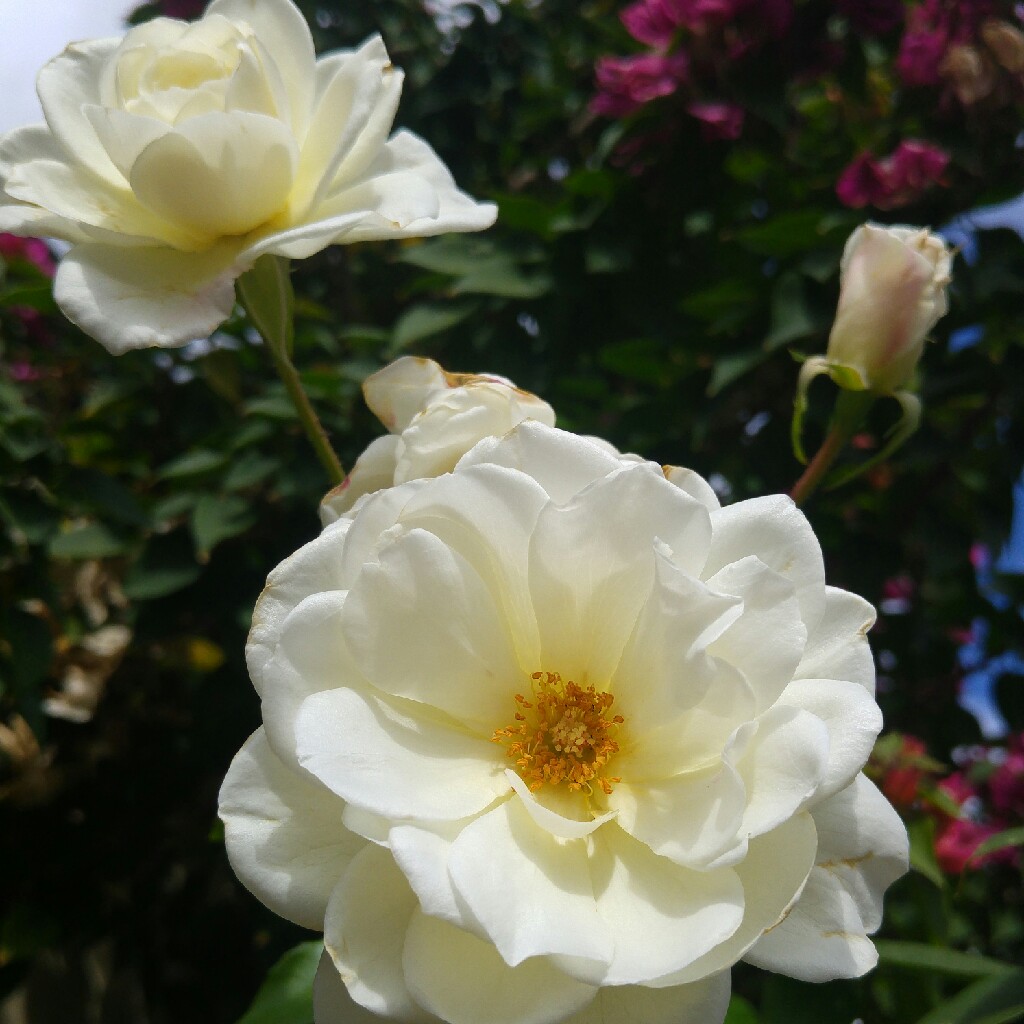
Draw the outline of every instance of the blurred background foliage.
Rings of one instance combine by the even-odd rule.
[[[694,52],[687,78],[611,118],[591,109],[601,59],[641,53],[613,1],[515,0],[440,30],[417,0],[301,1],[321,50],[350,46],[377,30],[408,77],[398,121],[429,139],[470,194],[499,202],[500,222],[488,233],[400,244],[336,247],[293,267],[299,308],[295,360],[346,467],[381,429],[362,404],[358,387],[366,375],[401,353],[430,355],[451,370],[500,372],[551,402],[563,427],[604,436],[623,449],[700,470],[726,501],[790,489],[800,471],[787,442],[798,357],[823,352],[836,302],[841,245],[862,219],[944,226],[965,252],[956,262],[951,314],[940,323],[920,370],[924,427],[897,456],[848,487],[815,495],[806,510],[822,542],[829,579],[881,607],[873,638],[887,731],[872,769],[911,825],[915,869],[889,893],[880,970],[860,981],[811,986],[739,966],[729,1024],[1000,1024],[1024,1015],[1024,895],[1016,847],[976,849],[981,839],[1024,825],[1024,596],[1024,495],[1019,484],[1024,456],[1024,213],[1013,204],[983,216],[969,211],[1014,199],[1022,190],[1020,69],[990,68],[988,92],[950,65],[935,83],[909,84],[900,56],[917,22],[978,9],[956,43],[981,52],[982,18],[1018,25],[1011,3],[796,3],[775,39],[739,20],[727,29],[678,35],[671,47]],[[183,350],[111,356],[61,318],[51,300],[47,254],[7,238],[0,291],[0,863],[0,1020],[5,1024],[170,1024],[308,1024],[316,943],[260,907],[229,871],[215,814],[216,792],[230,759],[260,718],[242,659],[249,615],[269,569],[319,530],[315,507],[327,485],[265,355],[240,319]],[[946,155],[942,170],[868,195],[835,189],[852,162],[893,152],[904,139],[923,139]],[[862,457],[878,447],[895,410],[882,405],[856,444]],[[692,113],[697,99],[743,113],[727,131]],[[826,425],[831,384],[814,385],[810,445]]]

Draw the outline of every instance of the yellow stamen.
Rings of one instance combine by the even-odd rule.
[[[546,784],[557,785],[564,781],[570,790],[592,793],[595,782],[606,795],[612,793],[612,785],[622,779],[604,775],[606,765],[620,747],[611,735],[624,720],[621,715],[607,716],[614,699],[611,693],[597,692],[593,685],[584,689],[571,681],[565,682],[558,673],[536,672],[532,674],[532,701],[516,693],[515,724],[495,731],[491,741],[507,744],[507,756],[514,761],[518,773],[534,791]]]

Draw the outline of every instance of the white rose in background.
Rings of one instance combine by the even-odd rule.
[[[406,355],[367,378],[362,387],[366,404],[390,433],[369,444],[343,483],[327,494],[321,506],[321,518],[325,526],[347,512],[360,496],[413,479],[437,476],[452,470],[460,458],[485,436],[501,436],[528,417],[553,427],[556,414],[545,401],[516,387],[509,379],[495,375],[449,373],[433,360]]]
[[[147,346],[174,346],[208,334],[233,311],[235,280],[265,254],[301,259],[333,244],[483,229],[495,220],[495,206],[477,203],[457,189],[448,170],[425,142],[407,131],[388,138],[401,91],[402,73],[392,67],[381,39],[374,36],[356,50],[328,54],[317,60],[308,26],[291,0],[213,0],[203,18],[193,24],[160,17],[130,30],[125,36],[73,44],[40,71],[37,87],[47,123],[13,130],[0,140],[0,231],[60,238],[73,244],[56,273],[55,298],[68,317],[115,353]]]
[[[483,440],[449,474],[395,485],[368,496],[273,571],[255,611],[247,653],[265,721],[233,761],[220,795],[228,852],[239,878],[273,910],[303,925],[324,929],[326,950],[315,991],[317,1024],[368,1020],[367,1011],[401,1021],[442,1020],[455,1024],[592,1024],[625,1018],[637,1024],[718,1024],[729,1000],[729,967],[740,958],[808,981],[859,976],[877,961],[869,935],[881,922],[881,892],[907,869],[907,836],[899,817],[861,772],[880,725],[867,632],[874,612],[862,599],[825,585],[820,548],[806,519],[785,496],[755,499],[723,508],[694,475],[626,459],[586,439],[527,420],[502,437]],[[393,400],[397,424],[410,413]]]
[[[893,393],[910,380],[922,353],[926,337],[948,308],[946,289],[951,280],[952,254],[942,239],[922,228],[900,226],[888,227],[867,223],[857,228],[846,242],[840,268],[840,296],[826,357],[834,376],[851,373],[850,384],[837,379],[841,386],[854,386],[882,393]]]

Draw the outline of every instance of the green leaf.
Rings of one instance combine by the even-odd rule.
[[[917,1024],[1008,1024],[1024,1015],[1024,972],[1018,969],[1013,972],[983,979],[974,983],[919,1019]]]
[[[242,453],[233,460],[223,479],[223,486],[226,491],[240,490],[257,484],[279,468],[279,461],[254,450],[250,450]]]
[[[708,397],[714,397],[731,384],[738,380],[763,362],[767,357],[764,351],[759,349],[751,349],[746,351],[721,357],[716,360],[710,381],[707,388]]]
[[[285,954],[271,969],[249,1008],[236,1024],[312,1024],[313,1017],[312,993],[313,982],[323,949],[322,940],[312,940],[298,945]]]
[[[286,258],[267,254],[259,258],[251,269],[237,279],[237,288],[239,299],[249,319],[270,346],[290,359],[294,344],[294,308],[295,300],[289,272],[289,262]]]
[[[171,534],[154,538],[147,546],[140,558],[129,569],[123,581],[123,589],[126,596],[133,601],[151,600],[172,594],[188,586],[197,580],[202,572],[202,568],[196,561],[192,545],[184,531],[176,531]]]
[[[830,226],[824,221],[822,211],[813,209],[784,212],[761,223],[736,232],[738,240],[755,253],[768,256],[784,257],[805,252],[820,245]]]
[[[753,1006],[746,1000],[740,996],[733,994],[723,1024],[759,1024],[759,1018]]]
[[[157,479],[175,479],[207,473],[222,469],[227,460],[226,453],[205,449],[198,449],[171,460],[158,470]]]
[[[541,273],[527,274],[517,265],[509,260],[495,260],[482,265],[473,272],[457,280],[453,287],[454,294],[482,294],[513,298],[528,299],[540,297],[550,290],[552,283],[548,275]]]
[[[796,340],[816,333],[817,326],[810,314],[808,306],[802,277],[796,273],[787,273],[780,276],[775,286],[772,297],[772,325],[769,333],[763,341],[763,347],[770,351]]]
[[[482,260],[491,259],[494,255],[494,245],[458,235],[447,235],[439,239],[424,242],[410,246],[402,251],[399,261],[433,272],[457,276],[473,272]]]
[[[933,972],[956,976],[985,977],[1016,972],[1017,968],[1012,964],[984,956],[921,943],[886,940],[878,940],[875,944],[879,954],[881,965]]]
[[[424,304],[415,306],[405,312],[395,325],[392,335],[392,349],[402,349],[423,339],[445,331],[468,319],[479,307],[476,302],[451,302],[440,304]]]
[[[242,533],[255,523],[255,515],[251,512],[248,502],[237,496],[204,495],[193,510],[191,524],[197,552],[201,560],[205,560],[216,545],[224,540]]]
[[[974,861],[991,853],[1011,847],[1024,846],[1024,825],[1006,830],[990,837],[981,843],[970,857],[969,861]]]
[[[935,855],[935,824],[931,818],[922,818],[907,824],[910,841],[910,866],[941,889],[946,887],[946,881]]]
[[[128,549],[129,544],[101,523],[90,523],[74,527],[54,537],[49,546],[49,553],[52,558],[77,559],[89,559],[110,557],[122,554]]]

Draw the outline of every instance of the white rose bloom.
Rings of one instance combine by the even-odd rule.
[[[375,35],[357,49],[316,58],[308,25],[291,0],[213,0],[203,18],[193,24],[161,17],[130,30],[126,36],[72,44],[39,72],[37,85],[46,123],[17,129],[0,138],[0,231],[60,238],[73,244],[56,274],[55,298],[68,317],[116,353],[139,347],[179,345],[209,333],[232,313],[235,279],[264,254],[303,259],[331,244],[484,229],[496,218],[493,204],[478,204],[457,189],[448,170],[423,140],[403,130],[388,139],[401,91],[402,74],[391,65],[381,39]]]
[[[951,280],[952,254],[942,239],[923,228],[904,226],[889,227],[868,223],[857,228],[848,239],[842,256],[840,297],[825,359],[834,372],[857,388],[892,394],[910,379],[921,356],[926,336],[948,309],[946,289]]]
[[[495,375],[449,373],[431,359],[407,356],[397,360],[367,378],[363,385],[365,403],[390,432],[369,445],[344,481],[325,496],[320,509],[322,524],[327,525],[348,511],[362,495],[414,479],[437,476],[451,471],[462,456],[484,437],[501,436],[528,417],[553,427],[556,414],[541,398],[517,388],[509,379]]]
[[[256,608],[247,653],[265,722],[232,762],[220,796],[229,857],[240,878],[271,910],[325,932],[326,951],[315,988],[317,1024],[391,1020],[487,1024],[719,1024],[729,1001],[729,967],[739,959],[814,981],[862,975],[877,959],[869,934],[880,925],[882,892],[907,869],[907,836],[899,817],[861,771],[880,726],[867,631],[874,612],[861,598],[825,585],[821,551],[807,521],[786,496],[755,499],[722,508],[695,475],[622,458],[587,440],[528,420],[503,437],[483,440],[449,474],[390,487],[366,498],[274,570]]]

